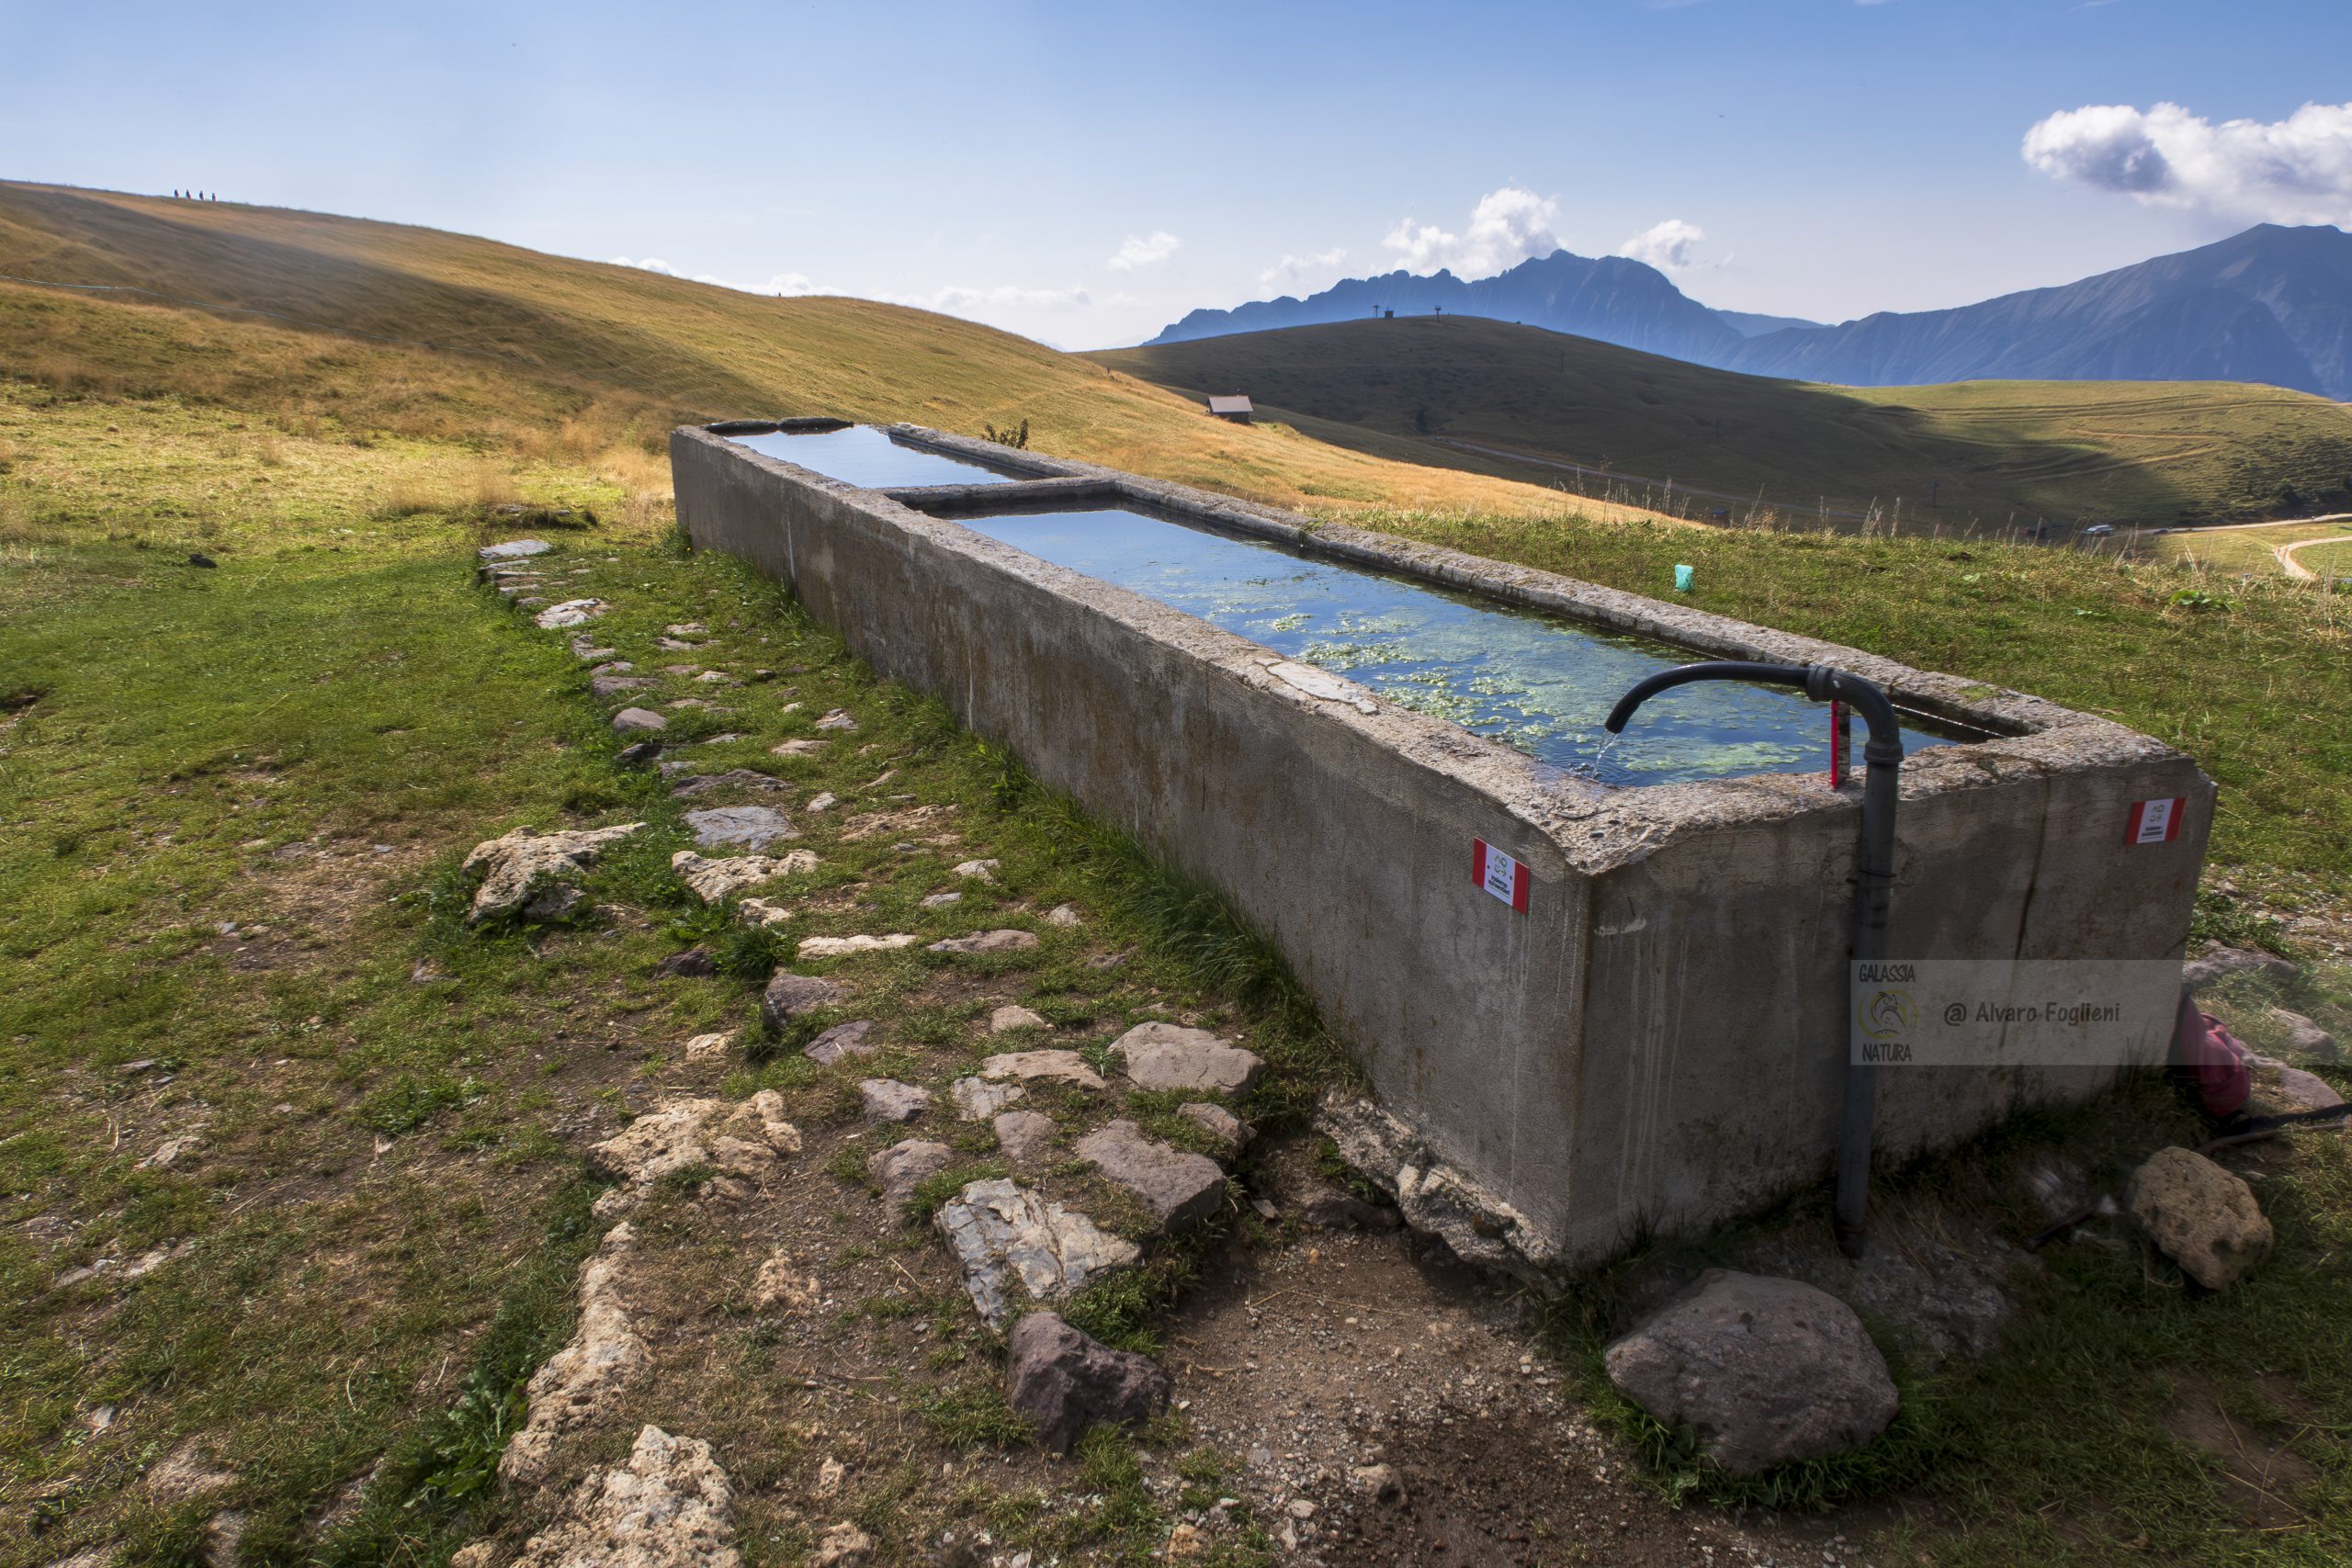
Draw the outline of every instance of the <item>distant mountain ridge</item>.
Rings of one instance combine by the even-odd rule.
[[[1623,257],[1585,258],[1562,250],[1482,280],[1400,273],[1341,282],[1303,299],[1288,297],[1221,310],[1195,310],[1152,339],[1149,347],[1233,333],[1370,318],[1383,310],[1415,315],[1443,311],[1510,321],[1705,365],[1766,376],[1851,386],[1917,385],[1985,379],[2250,381],[2352,401],[2352,236],[2332,227],[2290,228],[2264,224],[2217,243],[2143,262],[2064,286],[2024,291],[1948,310],[1877,314],[1832,326],[1708,308],[1690,299],[1657,269]]]
[[[1241,333],[1371,318],[1385,309],[1405,316],[1445,312],[1515,321],[1699,363],[1717,364],[1736,351],[1746,336],[1715,311],[1690,299],[1657,269],[1624,257],[1586,258],[1563,250],[1521,264],[1493,277],[1465,281],[1444,270],[1424,276],[1400,271],[1371,278],[1347,279],[1302,299],[1289,296],[1224,310],[1195,310],[1149,341],[1152,346]]]

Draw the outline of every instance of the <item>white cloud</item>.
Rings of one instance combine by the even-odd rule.
[[[1547,255],[1560,247],[1550,227],[1557,213],[1557,201],[1520,187],[1507,186],[1480,198],[1464,232],[1458,235],[1431,225],[1419,225],[1409,217],[1399,221],[1382,243],[1397,254],[1408,270],[1424,274],[1443,267],[1466,279],[1492,276],[1532,257]]]
[[[795,298],[837,292],[818,287],[805,275],[796,272],[773,275],[763,288],[758,292],[779,297]]]
[[[1698,248],[1706,239],[1703,229],[1676,218],[1662,221],[1623,243],[1616,254],[1671,273],[1700,266],[1723,265],[1721,261],[1706,262],[1698,254]]]
[[[1178,237],[1164,231],[1157,231],[1148,237],[1127,235],[1118,252],[1104,264],[1112,270],[1128,272],[1166,260],[1182,243]]]
[[[1349,253],[1345,247],[1336,247],[1327,251],[1301,255],[1286,254],[1275,265],[1260,273],[1260,281],[1262,287],[1312,289],[1326,287],[1338,279]]]
[[[888,302],[974,319],[1008,310],[1067,310],[1087,307],[1093,302],[1085,289],[1033,288],[1007,285],[987,289],[948,285],[925,295],[876,296]]]
[[[2352,105],[2308,104],[2281,121],[2231,120],[2217,124],[2167,101],[2145,110],[2128,106],[2090,106],[2052,114],[2030,129],[2021,146],[2026,162],[2044,174],[2130,197],[2144,204],[2200,211],[2237,220],[2342,224],[2352,220]]]
[[[722,287],[734,287],[724,279],[707,274],[686,275],[660,258],[649,257],[633,260],[626,256],[611,257],[610,265],[637,268],[667,276]]]

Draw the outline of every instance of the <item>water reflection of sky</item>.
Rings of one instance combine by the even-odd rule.
[[[861,425],[834,431],[803,434],[779,433],[734,436],[729,438],[760,452],[856,486],[871,489],[1004,482],[1006,477],[970,461],[894,441],[883,429]]]
[[[1601,724],[1616,699],[1643,677],[1699,657],[1645,639],[1580,629],[1542,615],[1350,567],[1305,559],[1274,544],[1235,537],[1118,509],[958,518],[965,525],[1057,564],[1144,594],[1306,663],[1347,675],[1392,702],[1508,743],[1551,765],[1622,784],[1664,784],[1758,773],[1826,771],[1827,710],[1792,691],[1725,682],[1693,683],[1647,702],[1624,735],[1611,742]],[[1949,742],[1905,728],[1905,750]]]

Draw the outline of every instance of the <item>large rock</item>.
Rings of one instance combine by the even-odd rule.
[[[742,1561],[735,1544],[731,1487],[707,1443],[690,1438],[676,1438],[650,1424],[641,1430],[625,1464],[590,1472],[567,1500],[561,1519],[526,1543],[517,1568],[738,1568]]]
[[[1834,1296],[1797,1281],[1713,1269],[1604,1353],[1608,1375],[1619,1390],[1664,1425],[1692,1429],[1703,1452],[1734,1476],[1754,1474],[1776,1466],[1857,1449],[1881,1434],[1898,1411],[1898,1395],[1883,1358],[1854,1313]]]
[[[2153,1243],[2202,1286],[2222,1290],[2268,1258],[2274,1243],[2274,1232],[2247,1183],[2210,1159],[2188,1148],[2174,1146],[2158,1151],[2135,1171],[2125,1190],[2126,1207]]]
[[[1176,1230],[1204,1219],[1221,1208],[1226,1197],[1226,1174],[1213,1159],[1148,1138],[1135,1122],[1120,1118],[1077,1141],[1076,1155],[1094,1165],[1105,1178],[1130,1190],[1164,1229]]]
[[[2219,946],[2183,964],[2183,985],[2190,990],[2200,989],[2228,976],[2244,973],[2260,973],[2276,981],[2291,982],[2299,974],[2294,963],[2267,953]]]
[[[846,1001],[851,993],[839,983],[829,979],[801,976],[780,968],[772,977],[763,994],[763,1016],[771,1028],[780,1032],[806,1013]]]
[[[758,806],[707,807],[684,813],[684,821],[695,832],[696,844],[707,849],[738,845],[758,851],[774,841],[798,837],[798,831],[785,815],[772,807]]]
[[[602,829],[537,834],[519,829],[477,845],[462,863],[461,874],[481,878],[468,917],[468,924],[478,924],[518,910],[552,889],[575,883],[607,846],[639,830],[645,824],[635,822]]]
[[[1033,1422],[1038,1443],[1057,1453],[1066,1453],[1084,1431],[1096,1425],[1137,1425],[1166,1408],[1170,1382],[1160,1368],[1146,1356],[1111,1349],[1048,1312],[1023,1316],[1009,1336],[1007,1400],[1012,1410]]]
[[[869,1176],[880,1189],[887,1222],[895,1226],[905,1219],[907,1208],[922,1183],[947,1169],[954,1161],[954,1152],[946,1144],[910,1138],[870,1156],[865,1166]]]
[[[1051,1081],[1067,1083],[1083,1089],[1100,1090],[1107,1085],[1078,1052],[1065,1049],[1043,1049],[991,1055],[982,1062],[978,1076],[990,1080]]]
[[[1215,1091],[1239,1097],[1253,1088],[1264,1067],[1261,1058],[1209,1032],[1156,1021],[1140,1024],[1122,1034],[1112,1049],[1125,1063],[1128,1077],[1143,1089],[1185,1092]]]
[[[613,1227],[582,1269],[578,1291],[580,1314],[573,1336],[531,1378],[526,1387],[526,1418],[500,1458],[499,1473],[510,1482],[531,1483],[544,1476],[553,1442],[563,1433],[611,1417],[626,1392],[644,1381],[650,1371],[650,1351],[634,1326],[621,1297],[619,1278],[634,1249],[634,1234],[625,1222]]]
[[[780,857],[754,854],[709,859],[689,850],[677,851],[672,857],[672,867],[695,895],[707,904],[719,904],[730,896],[768,881],[814,869],[819,861],[813,851],[797,850]]]
[[[1100,1230],[1089,1218],[1045,1200],[1008,1178],[971,1183],[938,1211],[934,1220],[957,1260],[975,1307],[991,1327],[1002,1330],[1012,1316],[1016,1284],[1033,1301],[1048,1303],[1062,1302],[1104,1273],[1136,1263],[1141,1254],[1135,1244]]]
[[[1406,1225],[1441,1240],[1461,1259],[1543,1285],[1558,1258],[1556,1248],[1523,1214],[1455,1168],[1437,1160],[1430,1147],[1409,1126],[1370,1100],[1332,1092],[1318,1104],[1313,1125],[1332,1139],[1343,1162],[1393,1195]]]

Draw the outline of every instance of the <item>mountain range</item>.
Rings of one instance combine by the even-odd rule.
[[[1951,310],[1876,314],[1834,325],[1711,309],[1691,299],[1655,267],[1623,257],[1586,258],[1560,250],[1486,279],[1464,280],[1448,272],[1347,279],[1317,294],[1191,312],[1154,338],[1148,347],[1266,329],[1440,311],[1510,321],[1713,367],[1774,377],[1853,386],[1898,386],[1982,379],[2246,381],[2352,401],[2352,236],[2334,227],[2291,228],[2264,224],[2216,243],[2133,265],[2062,287],[2028,290]]]

